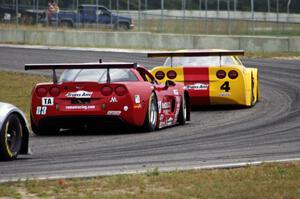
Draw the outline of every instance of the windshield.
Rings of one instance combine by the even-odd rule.
[[[107,81],[107,69],[68,69],[70,70],[65,70],[62,74],[60,78],[60,82],[74,82],[72,81],[78,82],[85,81],[98,82],[103,83]],[[130,69],[110,69],[110,74],[111,82],[115,82],[134,81],[138,81],[138,79],[133,73]]]
[[[222,56],[221,59],[221,65],[220,62],[220,57],[218,56],[206,56],[204,57],[173,57],[172,60],[172,66],[192,66],[203,67],[218,66],[223,65],[221,66],[236,65],[241,65],[237,62],[235,62],[233,57],[229,56]],[[165,66],[171,66],[171,59],[172,58],[168,57],[165,62],[164,65]]]

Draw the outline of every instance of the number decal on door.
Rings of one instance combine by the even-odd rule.
[[[225,83],[224,81],[224,85],[223,83],[220,88],[221,90],[225,90],[225,92],[229,92],[230,90],[229,82],[227,80]]]

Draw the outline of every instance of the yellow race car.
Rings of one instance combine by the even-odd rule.
[[[148,57],[167,57],[163,66],[159,66],[154,68],[150,71],[156,78],[160,82],[164,82],[167,80],[184,83],[189,93],[191,105],[240,105],[250,107],[256,104],[259,99],[260,93],[260,89],[258,77],[258,68],[246,68],[237,56],[244,55],[244,51],[240,50],[219,50],[211,49],[209,50],[193,50],[157,52],[153,53],[148,53]]]

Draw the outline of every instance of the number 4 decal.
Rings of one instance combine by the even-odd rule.
[[[221,90],[225,90],[225,92],[229,92],[230,88],[229,83],[227,80],[225,83],[224,81],[224,85],[223,83],[220,88]]]

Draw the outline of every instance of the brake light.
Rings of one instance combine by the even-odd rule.
[[[125,87],[123,86],[119,86],[115,88],[115,91],[116,95],[121,96],[125,95],[127,91]]]
[[[46,96],[47,92],[47,89],[43,87],[40,87],[36,89],[36,95],[40,97],[42,97]]]
[[[228,74],[229,78],[234,79],[236,79],[238,76],[238,72],[234,70],[231,70]]]
[[[176,78],[177,74],[174,70],[169,71],[167,72],[167,76],[169,79],[173,79]]]
[[[51,87],[49,91],[49,92],[52,97],[55,97],[59,95],[60,93],[60,89],[57,87]]]
[[[220,79],[222,79],[226,77],[226,72],[223,70],[218,70],[216,74],[216,76]]]
[[[165,77],[165,73],[162,71],[157,71],[155,74],[156,79],[161,80]]]
[[[104,86],[101,88],[101,92],[103,94],[101,95],[108,96],[112,94],[113,90],[110,86]]]

